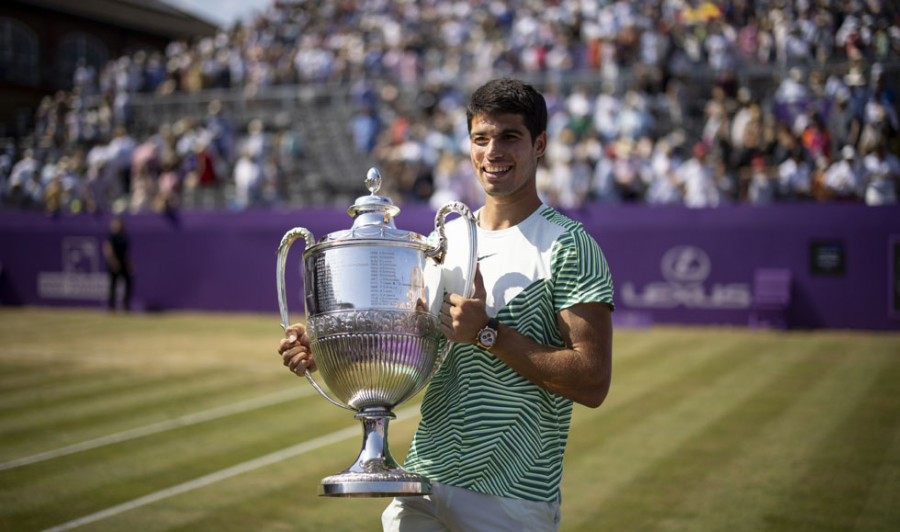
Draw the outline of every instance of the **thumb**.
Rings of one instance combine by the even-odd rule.
[[[474,291],[472,297],[474,299],[482,300],[482,301],[486,300],[486,291],[482,275],[480,271],[480,264],[476,264],[476,269],[473,282],[474,286]]]

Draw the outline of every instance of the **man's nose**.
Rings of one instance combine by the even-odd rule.
[[[486,147],[486,154],[488,158],[499,156],[501,154],[500,143],[495,139],[490,139]]]

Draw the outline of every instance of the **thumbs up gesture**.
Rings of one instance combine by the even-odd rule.
[[[449,340],[459,343],[470,343],[475,342],[477,333],[487,324],[489,317],[486,310],[486,291],[480,269],[476,267],[473,283],[474,287],[474,292],[471,298],[466,298],[459,294],[451,293],[445,295],[440,314],[442,332]]]

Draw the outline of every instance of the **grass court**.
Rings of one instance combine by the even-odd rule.
[[[275,349],[281,333],[278,316],[186,313],[111,315],[97,309],[0,308],[0,531],[379,531],[380,514],[388,499],[331,499],[317,497],[318,480],[345,468],[360,450],[361,427],[350,412],[332,405],[282,366]],[[565,463],[562,530],[568,532],[705,531],[894,531],[900,522],[900,334],[830,331],[754,331],[738,328],[656,328],[615,331],[613,383],[608,399],[598,410],[576,407]],[[399,410],[388,437],[395,457],[402,460],[415,428],[420,395]]]

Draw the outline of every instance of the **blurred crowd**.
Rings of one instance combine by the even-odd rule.
[[[211,94],[210,89],[238,92],[247,100],[272,87],[323,84],[349,87],[354,113],[346,127],[356,154],[377,161],[390,181],[385,191],[399,202],[443,202],[453,198],[480,205],[479,190],[469,163],[464,107],[468,81],[515,75],[535,82],[546,94],[550,115],[547,152],[538,176],[540,193],[548,204],[575,209],[585,202],[679,204],[695,207],[782,201],[856,201],[874,205],[896,202],[900,176],[897,93],[900,50],[900,7],[890,0],[729,0],[585,0],[478,2],[463,0],[346,0],[333,2],[274,1],[264,13],[209,37],[174,42],[159,52],[140,51],[114,59],[99,70],[82,63],[74,72],[72,89],[45,98],[36,113],[34,131],[27,143],[9,144],[0,156],[0,191],[3,208],[93,212],[115,210],[170,212],[199,197],[220,208],[265,208],[287,202],[290,181],[304,179],[305,139],[288,125],[254,120],[239,123],[212,97],[205,114],[146,130],[134,125],[134,100],[137,95]],[[741,84],[748,70],[767,73],[765,83]]]

